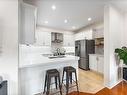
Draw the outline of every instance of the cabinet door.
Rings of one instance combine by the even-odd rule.
[[[76,33],[75,36],[75,41],[78,40],[80,40],[85,39],[85,35],[84,32],[78,32],[80,33]]]
[[[74,37],[75,36],[71,35],[64,34],[64,46],[74,46]]]
[[[104,73],[104,57],[98,57],[98,63],[97,61],[98,68],[98,72],[102,74]]]
[[[89,58],[89,65],[91,70],[97,71],[97,60],[96,56],[94,56],[90,55]]]
[[[84,37],[85,39],[89,39],[89,40],[93,38],[92,34],[93,36],[92,32],[94,32],[90,29],[85,31],[84,32]]]
[[[34,6],[26,4],[22,4],[21,9],[21,29],[20,33],[21,31],[20,36],[20,43],[25,44],[33,44],[35,41],[35,34],[36,20],[36,8]]]
[[[44,40],[45,46],[51,46],[51,32],[45,32]]]
[[[37,30],[36,33],[36,43],[35,44],[39,46],[51,46],[51,33],[49,32],[44,32]]]
[[[96,38],[103,38],[104,36],[104,29],[102,28],[100,29],[93,30],[93,37]]]
[[[44,32],[38,31],[37,30],[35,34],[36,36],[36,43],[34,43],[38,46],[44,46],[45,44],[45,40],[44,37],[45,39],[44,35],[45,37]]]
[[[88,39],[92,39],[93,37],[93,33],[92,29],[87,29],[89,30],[85,30],[81,32],[75,34],[75,40],[79,40]]]

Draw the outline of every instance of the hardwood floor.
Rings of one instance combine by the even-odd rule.
[[[85,93],[81,92],[78,94],[77,92],[73,92],[68,95],[127,95],[127,82],[124,81],[120,83],[111,89],[105,88],[94,94]]]
[[[104,86],[103,83],[104,85],[103,76],[99,74],[92,71],[87,71],[80,69],[79,70],[79,90],[80,92],[95,93],[99,91],[103,88],[104,88]]]

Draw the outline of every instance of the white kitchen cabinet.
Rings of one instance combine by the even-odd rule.
[[[100,56],[98,56],[97,64],[98,70],[97,71],[102,74],[104,73],[104,57]]]
[[[20,29],[21,27],[20,34],[20,43],[23,44],[33,44],[35,41],[35,37],[36,23],[36,16],[37,8],[31,5],[23,3],[21,6],[21,22],[20,26],[21,24]]]
[[[99,73],[103,74],[104,72],[104,57],[96,54],[92,54],[90,55],[89,56],[89,65],[90,69]]]
[[[35,45],[42,46],[51,46],[51,32],[46,32],[38,30],[37,30],[35,34],[36,36],[36,40]]]
[[[63,39],[64,37],[64,41],[63,45],[66,46],[75,46],[74,43],[74,35],[72,34],[73,35],[68,34],[64,34]]]
[[[97,60],[95,56],[90,55],[89,58],[89,68],[94,71],[97,71]]]
[[[93,33],[92,29],[88,29],[88,30],[83,31],[75,34],[75,41],[78,40],[88,39],[92,39],[93,37],[92,31]]]
[[[104,36],[104,29],[102,28],[98,29],[93,29],[93,38],[103,38]]]

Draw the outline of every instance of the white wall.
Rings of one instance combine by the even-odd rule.
[[[8,95],[18,95],[18,0],[0,0],[0,32],[3,32],[2,39],[2,55],[0,57],[0,75],[4,76],[3,77],[3,79],[8,80]]]
[[[123,13],[118,9],[112,5],[107,5],[109,6],[105,6],[104,15],[104,39],[105,37],[104,42],[104,58],[105,56],[104,63],[104,70],[105,84],[107,87],[111,87],[118,83],[121,80],[118,77],[118,65],[116,61],[114,52],[115,48],[121,47],[122,41],[123,24]]]
[[[122,36],[123,36],[122,39],[123,37],[122,42],[122,46],[127,46],[127,12],[125,12],[124,17],[124,32]]]

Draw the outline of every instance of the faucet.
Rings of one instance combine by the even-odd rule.
[[[57,55],[60,55],[60,49],[58,48],[55,50],[57,51]]]

